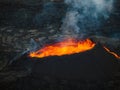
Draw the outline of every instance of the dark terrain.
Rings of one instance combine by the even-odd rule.
[[[39,69],[37,71],[36,68],[44,69],[45,66],[49,69],[47,66],[48,65],[38,67],[40,66],[38,65],[42,63],[43,65],[46,63],[52,62],[58,57],[48,57],[49,60],[53,59],[53,61],[37,61],[35,63],[34,59],[28,59],[27,54],[27,50],[29,50],[33,49],[36,44],[40,44],[41,40],[44,44],[45,43],[50,40],[53,40],[60,36],[62,36],[59,29],[62,23],[62,19],[65,15],[65,14],[67,7],[68,6],[63,3],[63,0],[56,0],[53,2],[49,0],[0,0],[0,43],[1,41],[0,48],[0,90],[120,90],[120,67],[116,69],[118,69],[116,73],[111,77],[107,80],[106,79],[100,80],[91,80],[73,79],[54,77],[50,75],[44,75],[40,74]],[[115,4],[115,8],[109,19],[106,22],[99,33],[95,35],[93,31],[88,37],[92,39],[94,42],[99,43],[110,48],[112,50],[120,55],[120,1],[116,0]],[[116,60],[114,57],[110,56],[111,60],[110,59],[111,62],[114,58],[116,62],[119,67],[119,60]],[[112,70],[107,68],[106,70],[111,70],[112,72]],[[85,54],[80,54],[81,56]],[[42,76],[37,76],[37,75],[41,75]],[[91,55],[90,57],[87,58],[91,58]],[[56,62],[57,63],[61,61]],[[46,57],[45,60],[47,59]],[[67,66],[70,67],[72,66]]]

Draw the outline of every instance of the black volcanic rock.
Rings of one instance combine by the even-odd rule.
[[[116,75],[119,71],[117,70],[119,69],[117,59],[112,55],[105,51],[103,47],[100,45],[96,45],[92,50],[81,53],[70,55],[66,55],[58,57],[59,56],[48,57],[39,59],[37,58],[32,58],[28,57],[28,52],[23,55],[23,56],[16,58],[16,60],[12,62],[9,66],[3,69],[0,74],[0,79],[1,77],[0,84],[0,88],[3,90],[15,90],[19,88],[21,90],[21,89],[28,90],[34,90],[34,89],[38,90],[42,88],[44,89],[42,90],[46,90],[46,88],[53,88],[50,90],[55,90],[56,88],[58,89],[59,87],[70,88],[74,87],[78,88],[80,85],[81,88],[91,88],[87,86],[89,85],[93,85],[93,82],[95,87],[92,88],[106,87],[107,86],[108,89],[109,87],[109,81],[111,86],[111,81],[108,80],[108,79],[113,80],[114,76],[115,73]],[[106,82],[106,79],[108,83],[108,84],[107,84],[100,86],[98,85],[101,84],[105,84],[102,82]],[[64,86],[62,85],[64,84],[61,85],[62,82],[65,83]],[[104,90],[100,88],[96,90]],[[48,87],[52,85],[54,87]],[[80,90],[81,89],[74,89],[76,90]],[[120,79],[119,78],[115,79],[116,80]],[[77,83],[78,87],[76,87],[76,85]],[[113,83],[112,86],[114,83],[113,81]]]
[[[79,79],[88,80],[101,80],[108,79],[112,76],[114,75],[114,74],[117,70],[118,69],[117,65],[117,59],[106,51],[105,50],[101,45],[95,45],[97,46],[93,49],[92,50],[77,54],[61,56],[59,57],[56,56],[43,58],[39,59],[33,59],[33,60],[35,63],[32,71],[32,75],[36,77],[40,77],[45,75],[46,76],[50,76],[58,78],[69,79],[74,79],[81,80]]]

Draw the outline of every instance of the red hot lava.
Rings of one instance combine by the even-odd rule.
[[[40,58],[51,56],[57,56],[68,55],[76,53],[84,52],[85,51],[90,50],[95,46],[95,42],[94,44],[90,39],[82,40],[68,39],[66,40],[64,40],[60,42],[44,46],[44,47],[39,50],[35,51],[36,52],[32,52],[28,55],[31,57]]]
[[[104,45],[104,49],[108,52],[113,55],[118,59],[120,59],[120,56],[116,53],[112,51],[111,51],[106,47]]]
[[[93,47],[94,49],[95,43],[93,43],[90,39],[82,40],[68,39],[67,40],[63,40],[63,41],[48,45],[47,45],[40,49],[36,51],[30,53],[29,55],[30,57],[41,58],[51,56],[56,56],[69,55],[82,52],[89,50],[91,50]],[[113,55],[118,59],[120,59],[120,56],[118,55],[114,52],[110,51],[107,47],[103,46],[105,50],[109,53]]]

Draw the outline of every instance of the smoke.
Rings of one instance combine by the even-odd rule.
[[[98,28],[99,28],[104,24],[105,20],[107,20],[113,9],[113,6],[114,0],[65,0],[65,2],[68,6],[68,8],[65,18],[63,19],[63,23],[61,27],[62,32],[63,34],[67,34],[72,36],[76,36],[81,38],[85,36],[85,35],[89,35],[90,33],[94,33],[98,32]]]

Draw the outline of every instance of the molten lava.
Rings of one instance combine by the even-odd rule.
[[[82,40],[68,39],[66,40],[64,40],[64,41],[53,44],[47,45],[40,49],[40,50],[33,52],[32,51],[29,55],[30,57],[41,58],[51,56],[55,56],[70,55],[71,54],[83,52],[91,49],[95,46],[95,42],[94,44],[90,39]]]
[[[107,47],[104,46],[104,49],[108,52],[113,55],[117,58],[120,59],[120,56],[114,52],[110,51]]]

